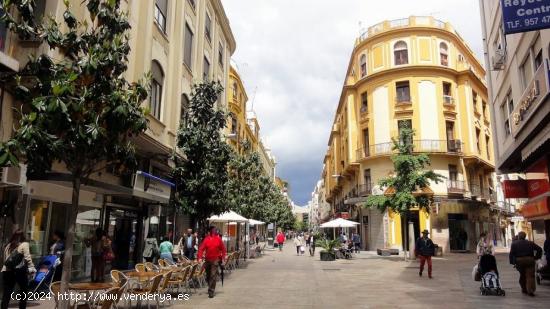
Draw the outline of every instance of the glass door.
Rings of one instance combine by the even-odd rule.
[[[107,234],[112,243],[112,248],[115,258],[111,263],[111,268],[122,270],[133,269],[137,261],[138,256],[136,248],[138,248],[137,244],[139,227],[138,212],[112,208],[107,208],[106,225]]]

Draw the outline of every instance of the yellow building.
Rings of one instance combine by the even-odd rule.
[[[133,175],[122,176],[112,170],[104,170],[93,175],[93,180],[81,189],[75,248],[73,260],[74,276],[80,277],[85,275],[85,248],[79,240],[86,236],[98,226],[102,226],[113,239],[114,243],[124,244],[117,253],[120,263],[134,263],[141,259],[140,247],[149,230],[157,236],[174,235],[193,225],[188,216],[176,215],[173,207],[167,207],[170,197],[170,187],[165,180],[173,163],[170,159],[176,144],[176,135],[189,101],[192,85],[204,79],[216,80],[225,86],[229,73],[229,61],[236,48],[236,43],[220,0],[197,1],[193,0],[157,0],[153,1],[120,1],[122,10],[128,12],[131,29],[129,33],[130,54],[126,77],[129,82],[138,81],[148,72],[152,73],[151,97],[144,103],[150,110],[148,131],[135,138],[139,167]],[[53,169],[59,178],[26,182],[23,169],[17,176],[15,168],[7,167],[2,170],[3,174],[10,175],[8,183],[2,179],[0,193],[18,192],[20,196],[14,217],[17,225],[25,230],[27,237],[33,244],[31,250],[32,256],[38,258],[49,250],[47,246],[55,229],[67,230],[67,208],[71,202],[71,189],[64,166],[56,164]],[[37,40],[22,41],[0,24],[0,72],[18,71],[25,66],[29,54],[46,53],[59,60],[60,55]],[[1,137],[3,141],[11,137],[14,118],[13,109],[16,105],[7,89],[2,89]],[[64,0],[36,0],[37,7],[34,13],[38,16],[50,16],[62,22],[65,9]],[[79,0],[69,0],[72,11],[79,20],[84,16],[86,4]],[[220,108],[225,108],[226,102],[224,94],[218,103]],[[130,246],[130,235],[135,237],[134,248]],[[116,265],[121,269],[129,265]],[[0,220],[0,225],[9,224]]]
[[[237,153],[242,153],[242,142],[248,141],[252,151],[256,151],[260,157],[260,160],[265,174],[273,178],[275,174],[275,167],[276,163],[269,148],[267,148],[261,138],[259,121],[254,111],[248,109],[248,96],[243,81],[234,66],[230,66],[227,88],[227,98],[229,115],[226,133],[228,143]]]
[[[491,217],[490,207],[493,202],[493,187],[491,175],[494,171],[489,111],[487,107],[487,91],[484,79],[485,71],[468,46],[450,24],[428,17],[412,17],[403,19],[383,22],[371,27],[356,40],[330,134],[322,175],[326,189],[326,200],[331,203],[335,216],[351,217],[361,223],[360,232],[365,248],[370,250],[387,247],[402,248],[400,216],[389,212],[381,213],[377,210],[360,209],[369,194],[383,194],[383,189],[376,185],[380,179],[393,174],[391,139],[398,136],[400,128],[407,126],[415,130],[414,151],[430,154],[432,169],[447,178],[446,182],[429,185],[435,200],[430,213],[412,212],[416,237],[422,229],[430,229],[433,240],[445,250],[472,250],[480,232],[485,231],[499,236],[500,225]]]

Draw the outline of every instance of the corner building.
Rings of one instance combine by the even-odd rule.
[[[487,91],[484,79],[485,71],[465,42],[450,24],[428,17],[410,17],[403,19],[382,22],[369,28],[356,41],[349,63],[344,84],[332,126],[322,175],[326,189],[326,199],[332,206],[334,217],[350,218],[360,223],[360,233],[364,250],[374,250],[381,248],[402,248],[401,217],[390,211],[382,213],[378,210],[361,208],[370,194],[383,194],[385,190],[377,185],[379,180],[393,174],[391,139],[397,137],[403,127],[412,127],[415,131],[414,152],[430,154],[432,170],[446,177],[446,181],[431,184],[426,190],[434,193],[434,202],[429,213],[417,210],[411,212],[416,238],[422,229],[428,229],[433,239],[445,252],[475,250],[475,244],[481,232],[485,231],[501,241],[500,218],[504,214],[495,205],[492,178],[494,171],[491,122],[487,105]]]

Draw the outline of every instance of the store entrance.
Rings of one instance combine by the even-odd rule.
[[[468,239],[470,235],[468,235],[468,229],[469,223],[467,214],[448,214],[449,234],[450,250],[455,251],[464,252],[469,250],[469,246]]]
[[[142,223],[139,214],[135,211],[114,208],[108,207],[106,215],[106,220],[105,224],[108,237],[111,239],[113,252],[115,257],[111,264],[112,269],[124,270],[133,269],[139,258],[137,247],[138,239],[141,239]]]

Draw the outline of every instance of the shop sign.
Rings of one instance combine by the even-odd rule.
[[[515,222],[521,222],[525,220],[526,219],[522,216],[514,216],[510,218],[510,221]]]
[[[134,190],[145,192],[155,196],[161,197],[169,200],[171,193],[171,189],[174,185],[168,181],[163,179],[141,171],[139,171],[134,174]]]
[[[527,183],[525,180],[521,179],[519,180],[504,180],[503,183],[503,187],[504,197],[507,198],[527,198],[528,196],[527,187]]]
[[[527,87],[520,100],[518,105],[514,109],[511,115],[512,119],[511,124],[511,132],[515,138],[525,124],[534,113],[538,107],[544,100],[549,93],[548,78],[548,63],[540,66],[536,72],[532,80]]]
[[[520,212],[524,218],[531,218],[550,214],[549,204],[548,201],[549,197],[545,197],[526,202],[521,208]]]
[[[550,0],[501,0],[502,13],[503,17],[504,33],[509,34],[525,32],[550,28]]]
[[[531,179],[527,180],[528,192],[528,197],[531,198],[541,195],[550,191],[550,185],[547,179]]]

